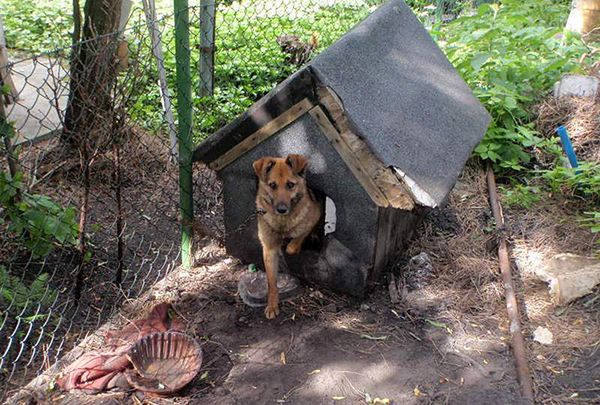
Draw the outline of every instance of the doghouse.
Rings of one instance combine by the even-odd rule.
[[[265,156],[285,156],[293,152],[309,157],[308,184],[327,198],[322,244],[282,260],[291,272],[313,281],[353,295],[361,296],[370,280],[376,279],[401,253],[424,210],[438,206],[444,202],[470,154],[484,135],[490,117],[406,4],[399,0],[391,0],[379,8],[311,62],[280,84],[235,120],[215,133],[198,146],[194,152],[194,161],[202,161],[215,171],[223,182],[224,202],[225,241],[227,252],[247,263],[262,264],[261,247],[257,238],[255,208],[256,181],[252,166],[253,161]]]

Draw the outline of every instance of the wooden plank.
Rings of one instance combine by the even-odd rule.
[[[272,120],[236,145],[213,162],[208,165],[212,170],[221,170],[240,156],[249,151],[267,139],[274,134],[293,122],[306,113],[311,109],[312,104],[309,100],[305,98]]]
[[[212,96],[214,91],[214,66],[215,44],[215,24],[216,4],[215,0],[200,0],[200,50],[199,73],[200,80],[199,97]]]
[[[378,188],[385,196],[390,206],[405,210],[412,210],[415,205],[410,193],[402,181],[395,176],[391,169],[382,164],[380,160],[376,157],[366,143],[359,136],[352,132],[346,116],[342,102],[332,89],[322,85],[317,91],[319,100],[323,105],[332,118],[341,138],[348,146],[362,166],[365,172],[371,177]]]
[[[378,210],[377,232],[375,246],[373,265],[373,269],[370,274],[370,280],[375,280],[380,276],[383,270],[387,267],[389,259],[390,242],[393,227],[392,214],[393,209],[389,207],[384,208],[380,207]]]
[[[410,239],[412,238],[419,223],[428,210],[418,206],[415,209],[410,211],[397,209],[391,207],[383,208],[379,208],[377,234],[375,243],[374,264],[372,273],[369,275],[372,281],[376,280],[387,270],[391,264],[396,263],[398,259],[403,253]]]
[[[367,173],[361,163],[356,157],[353,152],[341,138],[340,134],[329,120],[321,108],[317,106],[311,109],[309,113],[319,126],[325,135],[350,169],[356,178],[374,202],[381,207],[387,207],[389,203],[386,197],[379,189],[372,179]]]

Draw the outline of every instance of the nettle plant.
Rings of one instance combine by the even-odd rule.
[[[24,185],[22,172],[16,172],[13,177],[8,170],[0,170],[0,231],[28,249],[34,257],[45,257],[55,246],[74,247],[78,245],[78,225],[76,219],[76,210],[72,207],[65,208],[47,196],[30,192]],[[14,127],[8,122],[0,120],[0,133],[12,139],[15,135]],[[2,155],[11,156],[17,161],[17,150],[8,151],[4,150]]]
[[[485,161],[491,161],[497,169],[521,170],[531,161],[530,152],[533,148],[554,149],[557,141],[541,138],[537,133],[532,122],[531,106],[566,72],[576,71],[578,67],[577,58],[588,50],[585,45],[578,37],[561,33],[565,18],[568,14],[568,4],[558,4],[550,0],[524,2],[517,0],[506,0],[499,4],[485,4],[479,7],[475,15],[461,17],[440,29],[436,28],[432,32],[454,65],[492,116],[492,121],[484,139],[475,150],[475,154]]]
[[[36,1],[2,0],[2,8],[0,12],[3,16],[7,47],[27,52],[38,53],[55,49],[68,47],[71,42],[70,32],[74,29],[71,8],[71,2],[66,0],[40,0]]]
[[[29,282],[23,280],[19,277],[11,275],[4,266],[0,266],[0,305],[5,311],[29,324],[37,320],[42,320],[46,318],[47,314],[40,310],[42,307],[47,308],[51,306],[56,299],[57,291],[48,286],[50,278],[48,273],[41,273],[36,278]]]

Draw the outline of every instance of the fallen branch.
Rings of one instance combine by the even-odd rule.
[[[512,276],[508,250],[508,243],[504,234],[500,233],[498,243],[498,251],[499,261],[505,292],[506,304],[509,321],[509,329],[511,336],[511,344],[517,369],[517,376],[520,384],[523,397],[532,403],[534,402],[534,398],[531,374],[530,373],[524,341],[520,323],[520,318]],[[490,204],[495,220],[497,230],[503,231],[504,226],[504,220],[498,198],[494,173],[490,167],[487,168],[487,180]]]

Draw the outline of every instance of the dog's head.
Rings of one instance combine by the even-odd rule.
[[[264,202],[266,207],[270,207],[274,213],[281,215],[285,215],[291,212],[294,207],[302,198],[306,192],[306,182],[304,177],[308,161],[304,156],[296,154],[290,154],[285,158],[267,157],[257,160],[253,163],[253,167],[258,179],[259,196]]]

